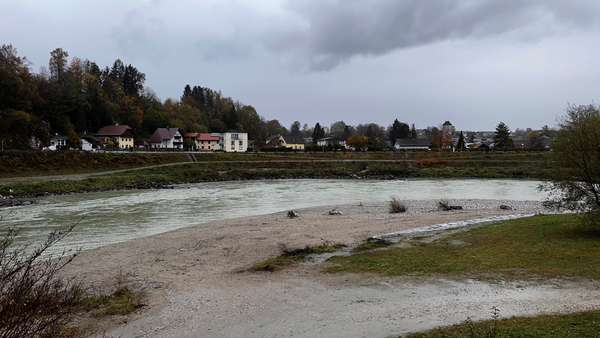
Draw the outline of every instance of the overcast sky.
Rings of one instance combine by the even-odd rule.
[[[61,46],[72,56],[94,60],[105,67],[119,57],[146,73],[147,84],[162,99],[179,97],[185,84],[195,84],[221,90],[224,94],[256,107],[260,114],[269,119],[277,118],[287,126],[295,120],[311,124],[317,121],[326,124],[338,120],[353,124],[373,121],[387,126],[395,118],[424,127],[450,120],[461,130],[491,130],[501,119],[513,127],[540,127],[545,124],[554,125],[568,104],[598,103],[600,88],[600,0],[240,0],[0,0],[0,43],[11,43],[30,60],[35,71],[47,64],[50,50]]]

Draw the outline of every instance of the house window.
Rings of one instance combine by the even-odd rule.
[[[231,146],[234,147],[235,147],[235,141],[232,140],[231,142]]]

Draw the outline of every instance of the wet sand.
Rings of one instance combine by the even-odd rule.
[[[434,278],[423,279],[391,278],[376,276],[319,273],[319,264],[305,264],[275,273],[253,273],[244,271],[257,262],[279,254],[282,246],[296,248],[328,241],[350,245],[357,244],[368,237],[436,224],[500,215],[535,213],[542,210],[538,202],[490,201],[451,201],[464,206],[465,210],[448,212],[438,211],[434,201],[407,201],[409,209],[406,214],[388,214],[386,205],[346,205],[337,207],[344,215],[331,216],[327,213],[332,207],[299,210],[300,218],[290,219],[283,213],[214,222],[117,244],[82,253],[69,268],[66,274],[78,276],[98,289],[111,290],[118,275],[123,275],[131,286],[145,291],[147,307],[138,313],[103,324],[108,336],[139,337],[385,337],[463,321],[468,317],[475,319],[487,319],[492,306],[500,307],[502,316],[581,310],[600,306],[600,289],[594,282],[566,281],[491,284],[471,280],[451,281]],[[499,210],[499,204],[510,204],[514,210]]]

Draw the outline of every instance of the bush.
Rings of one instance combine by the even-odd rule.
[[[71,319],[75,308],[81,300],[83,293],[78,282],[71,280],[65,281],[59,277],[59,272],[72,261],[75,255],[64,252],[58,257],[46,256],[48,249],[61,240],[71,232],[73,228],[71,227],[63,231],[52,232],[44,243],[37,247],[32,249],[24,245],[20,246],[15,245],[16,232],[10,229],[0,240],[0,337],[4,338],[21,337],[51,337],[58,336]]]
[[[552,194],[544,204],[548,207],[552,207],[587,213],[587,219],[589,223],[600,227],[600,107],[591,105],[585,106],[572,106],[568,108],[566,116],[560,126],[561,128],[553,145],[552,158],[554,162],[552,182],[545,186]]]
[[[389,203],[389,212],[392,213],[403,213],[407,211],[407,208],[401,201],[394,197],[391,200]]]

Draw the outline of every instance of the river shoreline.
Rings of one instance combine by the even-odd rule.
[[[461,211],[438,211],[435,201],[405,201],[409,210],[404,214],[388,214],[387,205],[361,204],[335,206],[343,215],[329,215],[330,207],[300,209],[298,218],[290,219],[285,212],[217,221],[115,244],[81,253],[66,271],[66,276],[82,278],[97,289],[110,291],[118,275],[125,276],[130,287],[145,291],[147,308],[125,319],[119,318],[101,324],[106,333],[113,336],[174,337],[198,336],[209,337],[235,336],[244,333],[247,337],[276,336],[308,337],[325,333],[329,336],[359,337],[367,333],[384,336],[428,328],[437,325],[457,323],[468,317],[481,318],[491,301],[508,309],[502,316],[580,309],[599,305],[581,298],[581,289],[589,287],[578,282],[558,289],[549,285],[490,285],[483,282],[428,279],[424,280],[329,274],[321,274],[317,265],[302,265],[276,273],[250,273],[247,269],[257,262],[281,254],[282,247],[297,248],[329,242],[354,245],[372,236],[442,223],[518,213],[535,213],[543,210],[538,201],[468,200],[452,200],[453,204],[465,206]],[[514,210],[500,210],[500,204],[510,205]],[[441,311],[448,306],[457,308],[451,313]],[[398,309],[409,311],[402,315]]]
[[[472,166],[468,163],[460,163],[460,166],[418,166],[413,163],[397,162],[357,161],[337,161],[323,162],[317,161],[259,162],[199,162],[176,165],[163,166],[147,169],[133,169],[113,174],[93,176],[77,176],[73,179],[37,179],[33,176],[30,181],[0,182],[0,194],[22,198],[26,198],[84,192],[108,191],[126,189],[154,189],[167,188],[174,185],[207,182],[242,181],[277,179],[367,179],[390,180],[417,178],[436,178],[440,179],[459,178],[520,179],[546,179],[550,177],[549,169],[543,165],[533,166],[529,164],[526,168],[510,167],[511,162],[502,167],[488,166],[497,165],[495,162],[482,164],[478,162]]]

